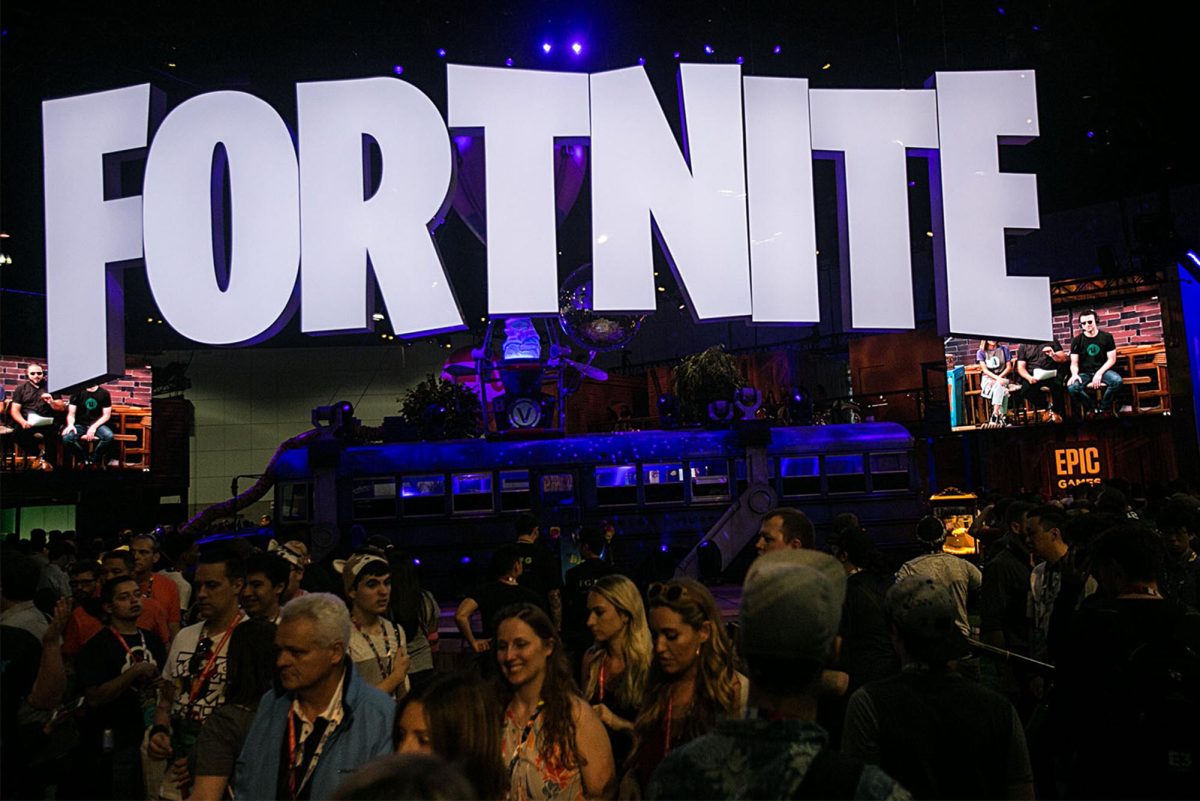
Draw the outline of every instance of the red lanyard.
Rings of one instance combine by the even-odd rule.
[[[599,678],[598,682],[599,686],[599,700],[601,703],[604,701],[606,684],[606,673],[603,659],[605,657],[601,656],[602,659],[599,671]]]
[[[664,744],[664,756],[670,753],[671,749],[671,737],[673,710],[673,696],[669,694],[668,701],[668,706],[666,720]]]
[[[297,797],[295,757],[297,746],[295,728],[295,712],[289,709],[288,714],[288,774],[289,794],[293,801]]]
[[[110,625],[109,628],[130,658],[131,662],[142,661],[133,659],[133,652],[121,633],[114,626]],[[144,636],[139,629],[138,633],[140,638],[140,647],[144,654],[145,648],[145,643]]]
[[[194,704],[200,692],[215,669],[217,657],[226,644],[234,628],[243,619],[243,615],[240,611],[237,616],[225,632],[219,643],[212,651],[204,668],[195,683],[189,697],[189,704]]]

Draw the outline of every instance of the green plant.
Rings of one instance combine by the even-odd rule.
[[[736,390],[745,384],[738,370],[736,359],[718,346],[713,346],[702,352],[685,357],[676,368],[674,374],[674,391],[679,400],[681,416],[686,422],[704,422],[708,420],[708,404],[717,400],[732,401]]]
[[[481,426],[481,411],[478,397],[463,386],[429,375],[426,379],[408,391],[400,401],[400,416],[409,424],[422,440],[452,439],[478,437]]]

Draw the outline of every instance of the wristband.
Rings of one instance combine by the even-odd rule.
[[[168,726],[161,724],[157,724],[151,727],[149,737],[151,738],[160,733],[165,734],[170,738],[171,730]]]

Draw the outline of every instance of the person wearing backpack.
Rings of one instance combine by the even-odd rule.
[[[1097,598],[1089,601],[1073,620],[1067,646],[1058,665],[1056,714],[1061,747],[1059,776],[1066,798],[1200,798],[1200,656],[1200,613],[1162,595],[1156,579],[1162,562],[1161,543],[1154,529],[1135,521],[1120,524],[1101,535],[1091,549],[1091,571],[1101,587]]]

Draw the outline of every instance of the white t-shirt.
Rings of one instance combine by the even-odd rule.
[[[202,621],[180,630],[172,643],[163,672],[164,677],[175,682],[179,689],[171,711],[173,717],[187,715],[196,720],[203,721],[219,706],[223,703],[227,678],[227,654],[229,645],[225,630],[212,632],[206,630],[206,622]],[[195,703],[190,705],[194,682],[198,681],[209,662],[210,654],[219,647],[211,672],[202,686],[198,688]],[[244,615],[239,614],[236,623],[246,620]],[[197,655],[198,647],[203,653]],[[206,647],[200,646],[207,640]]]
[[[980,590],[982,583],[982,574],[978,567],[964,559],[954,555],[939,551],[917,557],[903,564],[896,573],[896,581],[911,576],[927,577],[950,590],[956,606],[957,612],[956,624],[965,636],[971,636],[970,625],[967,610],[967,599],[969,591]]]
[[[392,671],[396,656],[406,653],[407,642],[402,628],[386,618],[380,617],[380,634],[367,635],[354,626],[351,631],[349,654],[355,668],[366,682],[374,686],[380,684]],[[404,682],[395,693],[396,697],[401,697],[409,690],[410,684],[407,675]]]

